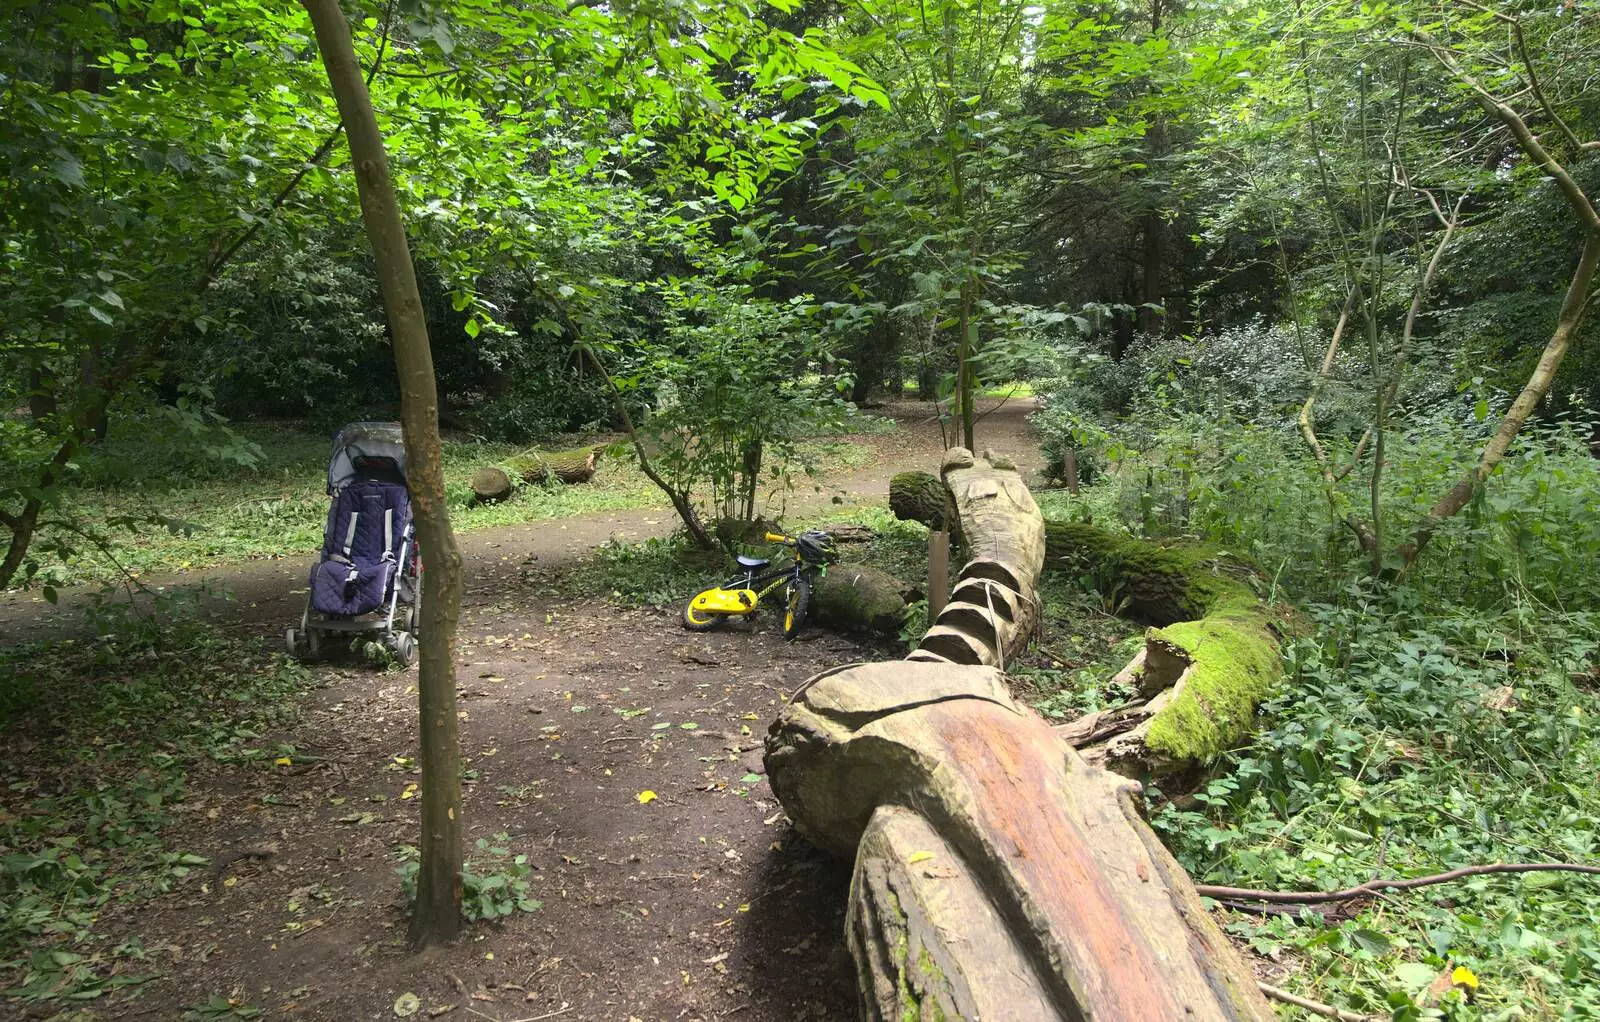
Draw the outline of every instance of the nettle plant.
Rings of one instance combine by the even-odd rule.
[[[464,863],[461,875],[463,888],[462,913],[468,921],[478,921],[508,916],[517,911],[533,912],[542,907],[542,902],[532,897],[530,877],[533,871],[526,854],[513,853],[509,846],[510,836],[502,831],[490,838],[478,838],[475,843],[475,854]],[[401,864],[395,869],[401,879],[403,892],[409,901],[415,901],[419,854],[415,846],[403,845],[396,854]]]

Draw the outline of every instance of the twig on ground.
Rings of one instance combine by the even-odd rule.
[[[1555,871],[1591,874],[1600,874],[1600,866],[1563,863],[1539,863],[1497,864],[1464,867],[1444,873],[1414,878],[1373,880],[1358,886],[1331,892],[1284,892],[1209,885],[1195,885],[1195,891],[1202,896],[1218,899],[1248,900],[1284,904],[1316,904],[1347,900],[1394,890],[1406,890],[1450,882],[1474,875]]]
[[[1258,987],[1265,996],[1289,1004],[1293,1005],[1322,1016],[1347,1022],[1376,1022],[1374,1017],[1338,1008],[1292,994],[1274,986],[1258,982]]]

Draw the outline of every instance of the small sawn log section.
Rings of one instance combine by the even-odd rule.
[[[1037,581],[1045,556],[1045,529],[1036,505],[1015,471],[956,448],[942,466],[971,554],[944,612],[908,660],[843,667],[812,678],[786,708],[767,738],[766,761],[771,784],[800,833],[824,849],[855,859],[846,936],[857,967],[864,1019],[885,1022],[946,1018],[1002,1022],[1201,1022],[1274,1019],[1248,968],[1204,910],[1189,879],[1139,815],[1137,783],[1085,763],[1045,722],[1007,692],[1001,666],[1024,649],[1038,615]]]

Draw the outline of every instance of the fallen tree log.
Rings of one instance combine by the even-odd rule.
[[[589,481],[595,473],[599,460],[605,449],[602,445],[561,451],[545,452],[530,452],[512,459],[509,468],[525,482],[530,484],[556,482],[567,484],[576,484]]]
[[[1136,777],[1156,776],[1204,765],[1247,735],[1256,707],[1281,677],[1281,636],[1290,620],[1262,602],[1246,582],[1254,573],[1250,568],[1216,548],[1191,544],[1164,544],[1110,533],[1082,523],[1046,522],[1046,565],[1086,573],[1099,591],[1128,616],[1160,626],[1147,630],[1145,647],[1113,681],[1134,689],[1136,697],[1127,705],[1098,712],[1060,726],[1057,733],[1091,760]]]
[[[900,520],[919,522],[932,530],[950,532],[952,543],[959,541],[960,520],[951,495],[939,477],[923,471],[909,471],[896,474],[891,478],[889,490],[889,505],[892,513]]]
[[[1043,519],[1017,474],[957,449],[948,453],[943,473],[975,557],[962,571],[954,600],[910,659],[827,671],[808,682],[770,728],[765,755],[769,779],[799,832],[826,850],[855,857],[847,930],[865,1018],[882,1022],[945,1018],[996,1022],[1273,1020],[1247,967],[1204,911],[1192,885],[1137,813],[1137,784],[1084,762],[1038,716],[1009,696],[999,664],[1020,652],[1037,620],[1037,583],[1045,552]]]
[[[813,585],[811,610],[817,621],[838,630],[879,635],[896,635],[904,625],[911,603],[921,597],[916,588],[886,572],[871,566],[843,562],[829,566],[827,573],[817,578]]]

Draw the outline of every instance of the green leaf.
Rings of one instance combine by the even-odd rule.
[[[1374,930],[1362,928],[1354,930],[1350,935],[1353,942],[1362,949],[1375,956],[1380,957],[1392,951],[1392,945],[1388,937]]]

